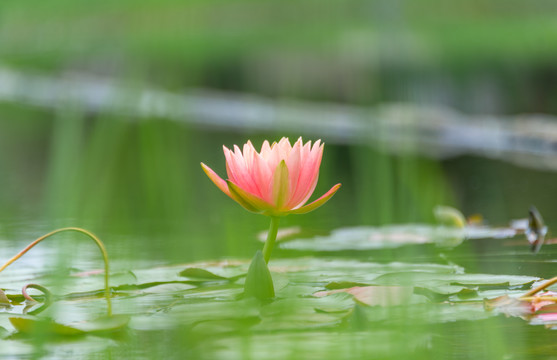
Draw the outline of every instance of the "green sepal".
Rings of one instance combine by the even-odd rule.
[[[273,189],[272,189],[274,205],[279,209],[281,209],[285,205],[288,200],[289,195],[290,191],[289,180],[289,173],[288,168],[285,161],[283,159],[277,166],[273,176]]]
[[[258,250],[253,258],[248,270],[244,287],[244,293],[245,297],[254,297],[260,300],[266,300],[275,297],[274,287],[271,275],[266,263],[263,257],[262,252]]]

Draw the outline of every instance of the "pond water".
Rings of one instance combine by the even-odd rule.
[[[0,265],[38,237],[60,227],[84,227],[104,241],[109,254],[111,298],[105,298],[102,257],[94,243],[79,233],[59,234],[38,245],[0,274],[0,359],[557,359],[555,304],[540,308],[545,315],[531,312],[544,301],[515,299],[557,274],[556,208],[557,174],[556,1],[376,1],[300,2],[294,6],[262,1],[95,1],[53,0],[38,2],[0,0]],[[339,182],[343,186],[326,205],[306,215],[281,218],[281,235],[269,264],[276,296],[260,301],[243,295],[249,265],[269,224],[266,217],[248,213],[214,187],[199,167],[201,161],[221,175],[227,173],[221,146],[277,140],[284,136],[326,143],[314,199]],[[526,218],[532,205],[540,211],[549,229],[545,244],[535,254],[512,220]],[[463,214],[464,229],[434,214],[440,204]],[[28,285],[37,302],[25,302],[21,289]]]
[[[167,121],[123,122],[108,118],[93,119],[71,113],[58,114],[3,104],[4,113],[23,120],[18,123],[0,123],[0,166],[6,175],[0,182],[6,191],[0,193],[2,263],[34,239],[58,227],[79,226],[92,231],[106,243],[111,263],[112,310],[115,317],[108,321],[103,287],[102,258],[93,242],[78,233],[61,234],[38,245],[0,274],[0,286],[10,298],[11,305],[0,309],[0,358],[58,359],[153,358],[188,359],[244,359],[481,358],[527,359],[552,357],[557,349],[550,323],[485,309],[484,300],[507,295],[515,298],[554,274],[557,248],[551,237],[555,212],[552,197],[557,178],[553,172],[520,167],[500,161],[464,156],[440,161],[419,156],[388,154],[377,148],[354,145],[327,145],[316,193],[322,193],[338,181],[344,185],[327,206],[303,216],[289,216],[281,220],[281,229],[290,231],[290,237],[279,243],[269,264],[277,297],[263,302],[243,296],[243,285],[251,257],[263,245],[257,239],[268,226],[266,217],[247,213],[215,189],[198,166],[202,160],[224,174],[221,144],[243,143],[248,135],[190,128]],[[510,220],[526,218],[531,204],[539,209],[550,230],[547,243],[535,255],[523,235],[510,236]],[[434,219],[436,205],[453,205],[476,222],[463,230],[443,226]],[[52,304],[46,309],[24,303],[20,289],[29,282],[45,286],[52,294]],[[21,315],[39,310],[36,319],[44,321],[31,322]],[[257,143],[272,133],[249,136]],[[42,301],[40,291],[29,290]]]
[[[15,331],[9,319],[24,312],[25,304],[13,299],[13,306],[0,310],[0,357],[7,358],[74,359],[79,358],[303,359],[420,358],[494,358],[517,359],[540,357],[549,358],[555,354],[554,330],[529,320],[485,310],[483,299],[504,295],[519,296],[543,277],[552,277],[557,249],[553,244],[545,245],[539,254],[532,254],[523,235],[500,239],[494,237],[467,239],[455,247],[440,247],[429,242],[432,236],[451,236],[451,229],[427,224],[408,224],[368,228],[346,228],[332,237],[328,234],[306,234],[301,238],[283,241],[270,264],[276,291],[276,299],[264,302],[241,296],[243,279],[249,262],[248,258],[209,260],[186,264],[168,263],[135,256],[112,256],[113,314],[130,316],[127,325],[118,322],[106,328],[88,324],[94,331],[77,335],[61,335],[54,329],[43,324],[27,334]],[[94,244],[78,235],[70,234],[39,245],[1,274],[2,286],[10,297],[19,294],[22,284],[33,282],[46,286],[54,295],[55,303],[37,317],[49,317],[62,324],[87,329],[88,323],[106,314],[106,303],[103,297],[102,263]],[[353,250],[354,236],[368,245],[382,237],[399,239],[400,245]],[[3,254],[14,254],[25,245],[24,241],[3,239]],[[334,290],[374,284],[373,291],[350,294]],[[343,237],[335,249],[319,249],[320,245]],[[41,234],[36,226],[27,223],[19,225],[29,233]],[[491,228],[495,235],[504,233],[501,227]],[[133,239],[122,240],[119,246],[129,246]]]

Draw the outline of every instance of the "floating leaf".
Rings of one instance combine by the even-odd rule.
[[[130,317],[126,315],[114,315],[110,316],[106,316],[95,319],[90,321],[86,321],[74,324],[70,326],[86,333],[105,333],[119,331],[125,328],[130,321]]]
[[[342,292],[350,294],[354,296],[355,300],[362,304],[370,306],[392,306],[410,303],[413,297],[414,288],[409,286],[355,286],[355,287],[325,291],[320,291],[313,294],[315,296],[320,297]]]
[[[457,286],[465,286],[472,287],[476,286],[493,287],[514,287],[520,285],[528,285],[540,279],[536,277],[515,275],[476,274],[447,274],[415,271],[411,272],[389,273],[376,278],[374,282],[378,284],[383,284],[414,285],[419,284],[427,287],[432,285],[441,284]]]
[[[89,333],[102,333],[118,331],[126,327],[130,319],[127,315],[115,315],[100,318],[89,321],[85,321],[74,324],[66,325],[60,324],[55,322],[50,319],[44,319],[32,317],[10,317],[9,319],[12,325],[19,331],[23,333],[30,334],[41,332],[48,332],[53,334],[66,336],[71,335],[81,335]]]
[[[358,286],[365,286],[370,284],[365,284],[356,282],[344,281],[333,281],[324,286],[326,287],[325,288],[329,290],[344,289],[345,289]]]
[[[14,327],[20,332],[28,334],[33,334],[39,332],[45,332],[60,335],[82,335],[86,333],[81,330],[68,326],[57,323],[49,319],[43,319],[27,317],[10,317],[9,320]]]
[[[379,285],[395,285],[416,286],[416,293],[426,296],[432,300],[437,301],[445,300],[450,296],[457,296],[454,300],[480,298],[478,291],[497,290],[507,293],[514,291],[518,288],[528,287],[539,278],[524,276],[479,274],[440,274],[420,272],[407,272],[403,273],[391,273],[379,276],[372,282]]]
[[[151,330],[172,328],[178,326],[196,326],[200,324],[208,322],[233,321],[242,321],[253,322],[253,318],[259,319],[259,308],[260,302],[254,298],[247,298],[239,300],[231,300],[225,301],[218,299],[205,299],[201,302],[193,303],[175,302],[166,306],[162,307],[153,308],[140,314],[136,314],[131,320],[130,327],[137,330]]]
[[[274,301],[262,307],[260,311],[261,323],[254,326],[253,330],[263,331],[286,330],[295,330],[334,326],[340,324],[342,320],[353,307],[354,303],[352,296],[348,294],[342,293],[320,298],[316,297],[291,297]]]
[[[279,246],[284,249],[301,250],[326,251],[357,250],[369,250],[387,248],[395,248],[406,245],[435,244],[445,246],[456,246],[465,238],[466,234],[464,229],[444,226],[434,226],[417,224],[413,225],[394,225],[379,227],[369,227],[365,226],[335,229],[329,236],[318,236],[307,239],[299,239],[283,242]]]
[[[180,272],[179,275],[183,277],[188,277],[188,278],[205,280],[209,281],[220,280],[228,280],[226,277],[220,276],[201,268],[186,268],[186,269]]]
[[[380,263],[352,260],[315,258],[305,257],[306,258],[288,259],[281,259],[273,260],[273,264],[270,268],[275,272],[286,273],[291,283],[301,284],[323,288],[329,283],[338,282],[348,282],[367,285],[371,285],[375,279],[382,275],[390,273],[409,272],[421,272],[428,273],[453,274],[464,271],[461,267],[453,265],[446,265],[426,263],[422,264],[405,263],[401,262]],[[380,285],[390,285],[392,284],[386,283]]]

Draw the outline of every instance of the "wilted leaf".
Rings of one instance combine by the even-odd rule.
[[[0,307],[3,306],[9,306],[11,305],[10,301],[3,290],[1,288],[0,290]]]
[[[526,301],[524,301],[504,295],[493,299],[488,299],[484,300],[484,306],[486,310],[493,311],[497,313],[502,313],[508,316],[519,317],[524,317],[532,314],[532,307],[530,303]]]

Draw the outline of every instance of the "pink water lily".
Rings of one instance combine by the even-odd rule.
[[[264,142],[259,153],[249,140],[243,147],[243,151],[234,144],[234,152],[223,145],[228,179],[224,180],[205,164],[201,163],[202,168],[211,180],[226,194],[245,208],[250,211],[275,217],[291,214],[303,214],[318,208],[330,199],[342,185],[338,183],[318,199],[306,205],[315,188],[317,183],[324,145],[319,140],[312,145],[310,140],[304,144],[300,137],[292,146],[287,138],[282,138],[279,142],[270,145],[268,141]]]

